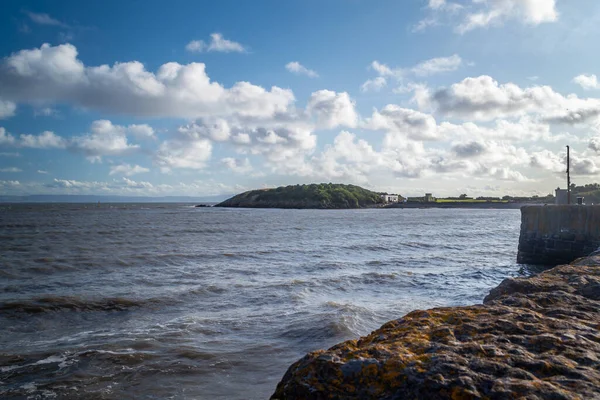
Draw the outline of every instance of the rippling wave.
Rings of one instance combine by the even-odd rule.
[[[176,204],[146,205],[51,205],[13,206],[0,212],[0,398],[175,398],[260,399],[268,397],[288,366],[307,352],[356,338],[414,309],[481,302],[488,291],[507,276],[537,272],[515,264],[519,223],[519,210],[313,210],[247,210],[199,208]]]

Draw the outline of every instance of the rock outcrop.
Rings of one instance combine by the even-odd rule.
[[[285,374],[271,399],[600,399],[600,256],[594,255],[549,270],[532,277],[506,279],[485,298],[484,304],[462,307],[437,308],[425,311],[414,311],[399,319],[387,323],[366,337],[341,343],[325,351],[312,352],[292,365]]]

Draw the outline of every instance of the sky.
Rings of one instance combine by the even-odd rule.
[[[137,1],[57,1],[3,0],[0,16],[0,195],[69,194],[148,196],[204,196],[232,194],[256,188],[325,182],[357,184],[369,189],[414,196],[430,192],[439,197],[466,193],[473,196],[544,195],[565,184],[566,145],[571,147],[572,183],[600,182],[600,54],[595,43],[600,34],[600,2],[593,0],[389,0]]]

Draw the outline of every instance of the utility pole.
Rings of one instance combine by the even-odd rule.
[[[567,176],[567,195],[568,203],[570,206],[571,202],[571,197],[570,178],[570,148],[567,144],[566,149],[567,147],[567,172],[566,170]]]

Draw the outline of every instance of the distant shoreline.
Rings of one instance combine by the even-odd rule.
[[[511,203],[489,202],[449,202],[439,203],[431,202],[429,203],[393,203],[382,206],[381,208],[399,208],[403,209],[405,208],[409,209],[436,208],[451,208],[474,209],[519,209],[525,205],[544,205],[544,203]]]

